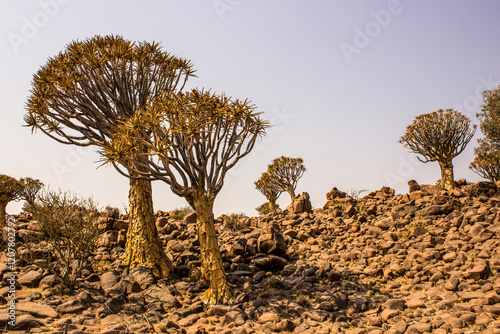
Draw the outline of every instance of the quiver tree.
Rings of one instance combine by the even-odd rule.
[[[49,60],[34,76],[30,98],[27,103],[28,112],[25,116],[25,123],[33,129],[37,129],[60,143],[82,146],[94,145],[98,147],[109,145],[110,138],[120,124],[135,116],[140,110],[144,109],[149,101],[161,93],[181,91],[187,80],[194,72],[189,61],[171,55],[162,50],[158,43],[136,43],[126,40],[119,36],[97,36],[86,40],[71,42],[64,51]],[[161,246],[155,225],[150,181],[135,178],[135,174],[124,174],[130,177],[129,209],[130,213],[125,255],[123,262],[131,267],[139,265],[152,269],[156,275],[167,276],[171,266],[170,260],[166,256]],[[136,152],[146,153],[147,147],[141,147]],[[140,155],[136,154],[135,160],[147,159]]]
[[[248,101],[232,100],[224,96],[201,91],[194,90],[185,94],[166,94],[154,100],[144,112],[129,119],[117,134],[114,141],[102,153],[106,160],[116,165],[126,166],[146,178],[162,180],[167,183],[175,194],[185,198],[196,214],[196,220],[201,256],[201,277],[209,284],[209,288],[201,297],[203,302],[210,305],[228,301],[232,294],[227,282],[219,249],[214,222],[213,207],[215,198],[223,186],[224,178],[228,170],[251,151],[258,137],[263,135],[268,124],[259,118],[259,114]]]
[[[274,181],[270,174],[265,171],[258,180],[254,182],[256,189],[260,192],[267,198],[269,207],[269,212],[273,211],[276,206],[276,201],[282,193],[281,187],[276,183]]]
[[[480,128],[486,139],[493,143],[500,144],[500,86],[495,89],[487,90],[482,93],[483,99],[483,103],[481,106],[481,111],[476,115],[480,121]]]
[[[7,175],[1,174],[0,177],[0,228],[3,228],[6,224],[6,207],[9,202],[14,201],[21,199],[23,188],[23,184],[19,181],[14,178]]]
[[[406,148],[423,157],[417,157],[419,161],[425,163],[431,161],[438,161],[441,171],[441,186],[447,190],[454,188],[454,180],[452,159],[461,153],[474,135],[476,128],[476,124],[470,129],[470,120],[464,115],[452,109],[444,110],[441,109],[434,112],[420,115],[416,117],[412,124],[407,126],[405,134],[401,137],[399,141]]]
[[[475,149],[476,156],[472,163],[470,164],[469,168],[474,172],[480,176],[494,183],[500,180],[500,150],[497,148],[492,148],[490,144],[486,144],[480,141],[480,146]]]
[[[485,138],[478,139],[479,146],[473,150],[476,156],[474,160],[470,165],[471,170],[482,177],[494,182],[500,180],[500,86],[492,90],[487,90],[483,92],[483,102],[481,109],[477,116],[480,121],[480,127],[481,131],[485,136]]]
[[[27,202],[30,206],[34,204],[38,193],[40,190],[44,185],[40,180],[31,178],[29,177],[24,177],[26,178],[21,178],[20,181],[21,182],[23,186],[23,190],[21,194],[21,198]]]
[[[295,190],[297,186],[298,181],[302,176],[306,170],[302,158],[293,158],[282,156],[278,158],[275,158],[269,166],[267,172],[272,180],[273,183],[277,185],[282,192],[288,192],[290,196],[292,201],[295,197]]]

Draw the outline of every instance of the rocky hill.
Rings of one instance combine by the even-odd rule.
[[[16,290],[18,296],[16,308],[19,333],[108,333],[303,333],[500,333],[500,192],[495,184],[484,182],[471,184],[459,179],[456,190],[446,191],[437,186],[421,186],[411,181],[409,194],[395,195],[394,190],[385,187],[357,200],[334,188],[328,194],[324,207],[312,210],[308,195],[303,193],[285,210],[253,218],[233,216],[219,216],[217,226],[225,268],[235,296],[232,304],[205,308],[198,297],[207,287],[199,278],[199,255],[193,213],[178,221],[175,212],[156,212],[156,222],[161,239],[176,265],[174,276],[157,281],[149,270],[138,268],[129,271],[120,264],[128,223],[126,215],[120,215],[117,210],[106,210],[99,219],[100,246],[92,259],[93,266],[85,269],[76,290],[57,294],[54,277],[45,271],[18,259],[16,263],[20,272]],[[37,224],[22,214],[17,217],[20,242],[37,231]],[[0,266],[2,279],[1,302],[6,303],[9,289],[7,260],[4,253]],[[0,309],[0,326],[7,329],[8,309]],[[19,242],[18,253],[26,251]]]

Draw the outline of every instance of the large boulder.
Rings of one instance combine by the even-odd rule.
[[[257,249],[259,253],[270,254],[281,256],[287,253],[287,247],[283,233],[279,232],[277,228],[271,227],[266,230],[266,232],[260,235],[257,241]]]
[[[347,195],[347,193],[339,190],[335,187],[333,189],[329,191],[326,195],[327,200],[334,200],[338,198],[345,198]]]
[[[409,192],[410,193],[420,190],[420,185],[414,180],[410,180],[409,182],[408,180]]]
[[[293,213],[298,214],[306,212],[312,212],[312,206],[310,200],[309,194],[307,192],[303,192],[302,194],[296,196],[290,205],[285,209],[285,213]]]

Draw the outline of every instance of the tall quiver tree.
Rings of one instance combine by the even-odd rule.
[[[26,124],[33,129],[37,129],[59,142],[81,146],[93,145],[103,147],[109,144],[111,137],[119,125],[136,116],[140,110],[144,109],[149,101],[161,93],[181,91],[187,80],[194,72],[189,61],[171,55],[162,50],[158,43],[136,43],[117,36],[96,36],[83,41],[73,41],[60,53],[45,64],[34,76],[31,93],[27,105]],[[152,269],[156,275],[167,276],[171,265],[161,246],[155,225],[150,181],[140,179],[136,173],[124,174],[130,178],[129,209],[130,214],[124,263],[132,267],[138,265]],[[145,153],[148,148],[142,147],[136,151]],[[142,156],[136,155],[137,160],[146,159]]]
[[[474,150],[476,156],[474,160],[470,165],[470,169],[482,177],[488,179],[492,182],[497,182],[500,178],[500,86],[495,89],[483,91],[483,102],[481,109],[477,116],[480,121],[480,128],[485,137],[478,140],[478,146]]]
[[[276,201],[282,193],[281,187],[276,183],[274,181],[270,174],[265,171],[258,180],[254,182],[256,189],[260,192],[266,197],[269,202],[269,212],[274,210],[276,206]]]
[[[298,181],[303,175],[306,170],[302,158],[292,158],[284,156],[280,156],[282,157],[275,158],[269,166],[267,172],[270,176],[274,183],[277,184],[281,191],[288,192],[293,202],[295,195],[295,190],[297,186]]]
[[[119,162],[121,166],[127,166],[145,177],[162,180],[167,183],[175,194],[185,198],[191,207],[195,210],[198,235],[200,245],[202,278],[209,284],[209,289],[200,297],[204,303],[210,305],[227,302],[232,294],[227,282],[218,244],[214,222],[213,205],[216,197],[223,185],[225,175],[237,162],[251,151],[257,139],[264,134],[268,123],[260,119],[259,114],[248,101],[232,100],[224,96],[201,91],[194,90],[186,94],[165,95],[152,102],[144,112],[133,117],[125,124],[115,138],[114,142],[102,152],[104,159],[112,163]],[[146,160],[142,159],[140,148],[155,155]]]
[[[31,178],[29,177],[25,177],[20,179],[20,181],[23,186],[23,190],[21,193],[21,198],[26,201],[29,207],[30,206],[34,204],[38,193],[44,185],[40,180]]]
[[[399,142],[406,148],[423,157],[417,157],[419,161],[425,163],[431,161],[438,161],[441,171],[441,186],[447,190],[453,189],[455,185],[454,179],[452,159],[461,153],[474,135],[476,128],[474,124],[471,130],[469,118],[462,114],[454,110],[450,109],[445,110],[441,109],[434,112],[420,115],[416,117],[412,124],[407,126],[405,134],[400,138]]]
[[[21,199],[23,188],[23,184],[19,181],[14,178],[7,175],[1,174],[0,177],[0,228],[5,227],[6,223],[6,207],[9,202]]]

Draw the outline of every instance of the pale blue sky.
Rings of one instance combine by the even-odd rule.
[[[23,127],[24,104],[28,96],[32,76],[47,59],[61,51],[68,42],[100,34],[119,34],[128,39],[161,42],[165,50],[193,61],[198,77],[190,81],[190,87],[206,87],[240,99],[249,98],[275,124],[264,141],[257,146],[253,154],[240,163],[230,175],[215,204],[216,214],[238,212],[256,215],[255,208],[266,200],[252,185],[273,158],[282,155],[303,158],[308,169],[296,190],[310,192],[314,207],[321,207],[326,201],[325,194],[334,186],[345,191],[355,188],[375,190],[385,185],[392,186],[399,192],[407,192],[406,180],[415,179],[420,183],[435,183],[440,176],[438,163],[416,163],[397,141],[415,116],[442,108],[457,108],[478,125],[475,115],[479,108],[481,91],[500,85],[500,2],[496,1],[294,1],[227,0],[209,1],[171,1],[65,0],[17,1],[9,0],[0,2],[1,32],[0,97],[2,105],[0,173],[17,177],[32,176],[55,188],[74,191],[85,196],[93,196],[103,206],[110,204],[121,209],[128,201],[128,181],[109,167],[96,169],[97,155],[57,143],[39,132],[31,135],[29,129]],[[155,209],[167,210],[186,205],[184,200],[172,194],[166,184],[154,182]],[[468,169],[479,132],[463,154],[454,160],[456,177],[476,181],[481,179]],[[7,212],[12,213],[20,211],[21,203],[10,203]],[[284,207],[289,203],[289,196],[284,193],[278,202]]]

